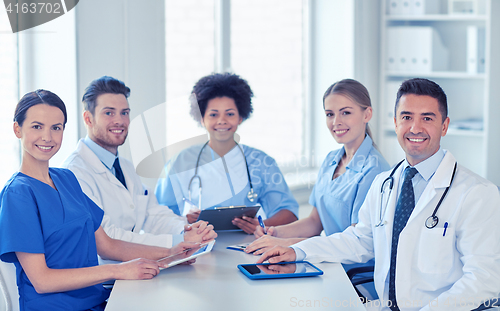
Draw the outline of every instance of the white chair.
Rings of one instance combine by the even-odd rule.
[[[13,263],[6,263],[0,260],[0,290],[2,294],[2,305],[0,305],[0,310],[11,311],[19,311],[19,297],[17,285],[16,280],[16,269]]]

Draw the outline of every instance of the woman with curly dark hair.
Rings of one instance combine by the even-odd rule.
[[[193,87],[192,93],[191,114],[209,133],[209,140],[204,144],[192,146],[184,150],[170,161],[166,167],[166,177],[157,183],[156,195],[160,203],[169,206],[176,214],[187,215],[189,222],[195,221],[202,209],[225,206],[252,205],[260,204],[265,215],[265,225],[270,226],[285,224],[296,221],[298,212],[298,204],[292,195],[274,159],[263,152],[245,145],[238,144],[235,133],[239,125],[250,117],[253,110],[251,100],[253,93],[248,83],[237,75],[228,73],[204,76]],[[233,220],[233,224],[248,233],[253,233],[259,225],[257,218],[245,217]],[[199,187],[202,182],[203,195]],[[196,174],[200,178],[193,178]]]

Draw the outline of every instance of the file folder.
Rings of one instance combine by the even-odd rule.
[[[446,71],[449,67],[449,51],[444,45],[439,34],[433,27],[425,26],[396,26],[387,28],[387,68],[389,71],[404,72],[416,72],[425,73],[435,71]],[[391,63],[392,59],[396,59],[395,64]]]

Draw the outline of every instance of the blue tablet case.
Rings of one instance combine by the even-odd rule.
[[[284,262],[276,264],[267,263],[261,264],[242,264],[238,265],[238,269],[249,278],[253,280],[267,279],[286,278],[305,277],[323,275],[323,271],[312,264],[306,261],[297,261],[295,262]],[[257,266],[265,266],[284,265],[286,264],[305,264],[310,271],[306,272],[283,273],[270,274],[264,273],[260,273],[261,269]],[[251,273],[244,267],[247,267],[252,273]]]

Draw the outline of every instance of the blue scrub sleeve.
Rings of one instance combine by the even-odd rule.
[[[174,191],[172,185],[170,176],[168,174],[167,168],[165,166],[165,170],[167,173],[167,177],[165,178],[159,179],[155,190],[155,194],[157,198],[159,204],[164,205],[171,209],[176,215],[181,215],[176,199]]]
[[[264,177],[255,180],[257,181],[252,180],[252,183],[260,182],[264,183],[259,201],[263,207],[268,219],[278,212],[285,209],[291,211],[298,219],[298,204],[291,192],[281,172],[273,158],[271,163],[264,162],[266,167]],[[269,162],[269,159],[265,160]]]
[[[15,252],[38,253],[45,253],[44,243],[40,221],[38,215],[38,209],[36,203],[32,198],[20,193],[15,193],[7,188],[2,197],[0,211],[0,259],[5,262],[9,262],[13,263],[18,261]]]
[[[104,215],[104,211],[98,206],[85,194],[81,188],[80,184],[74,173],[67,169],[60,169],[61,177],[67,178],[69,183],[72,184],[74,193],[73,191],[72,195],[76,197],[83,197],[82,202],[87,206],[89,211],[91,215],[94,226],[94,232],[98,230],[101,223]]]
[[[82,192],[82,193],[85,197],[89,211],[91,214],[94,225],[94,232],[98,230],[101,224],[104,215],[104,211],[90,199],[87,195]]]

